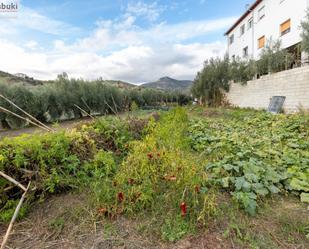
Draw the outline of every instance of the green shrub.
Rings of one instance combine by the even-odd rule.
[[[97,180],[96,184],[100,182],[99,178],[105,176],[110,176],[111,172],[116,169],[114,159],[110,152],[102,151],[107,150],[118,152],[114,155],[121,155],[127,150],[126,144],[133,139],[133,134],[129,131],[127,121],[114,118],[98,119],[94,124],[85,125],[79,130],[74,129],[70,131],[46,134],[25,135],[14,138],[6,138],[0,142],[0,170],[6,173],[18,181],[26,186],[31,180],[31,188],[36,189],[28,195],[29,203],[37,198],[42,198],[49,194],[58,193],[73,189],[77,189],[89,182],[89,177]],[[21,194],[20,190],[4,179],[0,177],[0,210],[3,215],[1,220],[6,221],[8,216],[13,212],[13,207],[16,200],[20,198]],[[93,140],[101,137],[102,140]],[[93,136],[93,133],[100,135]],[[112,144],[114,146],[106,146]]]

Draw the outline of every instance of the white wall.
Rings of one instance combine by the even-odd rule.
[[[261,108],[267,109],[272,96],[286,96],[286,100],[283,109],[288,112],[294,112],[299,110],[299,106],[309,110],[309,66],[304,66],[304,67],[293,69],[270,75],[263,76],[261,79],[250,81],[245,85],[243,85],[236,83],[231,84],[230,91],[226,95],[228,102],[233,105],[240,107],[250,107],[258,109]]]
[[[264,0],[228,35],[228,37],[234,34],[234,43],[228,46],[228,53],[230,57],[235,56],[243,57],[243,47],[244,49],[247,45],[249,49],[249,55],[251,58],[258,59],[262,49],[258,49],[258,39],[263,36],[266,36],[266,41],[271,39],[275,40],[280,39],[282,42],[282,47],[286,48],[296,44],[301,41],[300,35],[301,31],[300,26],[301,21],[305,16],[305,11],[308,6],[309,8],[309,0]],[[280,30],[280,25],[288,19],[291,19],[291,31],[281,37]],[[262,20],[258,20],[258,11],[263,6],[265,6],[265,16]],[[248,30],[248,21],[253,16],[254,21],[253,29]],[[246,26],[246,31],[244,35],[240,37],[240,28],[244,23]]]

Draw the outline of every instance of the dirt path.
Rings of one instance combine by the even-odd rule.
[[[1,140],[6,137],[15,137],[24,134],[40,133],[44,133],[46,132],[41,129],[36,127],[26,127],[28,128],[24,128],[16,130],[0,130],[0,140]],[[48,126],[53,128],[58,131],[62,130],[71,129],[78,125],[91,122],[93,120],[90,118],[83,118],[85,119],[77,120],[64,121],[60,123],[56,126],[56,127],[50,124],[47,124]]]

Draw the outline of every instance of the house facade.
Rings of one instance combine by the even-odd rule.
[[[306,14],[306,9],[309,8],[309,0],[256,0],[225,34],[228,41],[228,54],[230,58],[255,59],[255,60],[259,59],[262,50],[270,40],[281,40],[281,44],[282,48],[287,49],[297,55],[301,61],[301,57],[299,49],[301,29],[300,25]],[[302,56],[304,60],[306,56]]]

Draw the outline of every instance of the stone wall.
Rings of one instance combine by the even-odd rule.
[[[309,109],[309,66],[303,66],[303,67],[263,76],[259,79],[250,81],[245,85],[234,83],[231,84],[230,91],[226,95],[227,99],[231,105],[242,107],[249,107],[258,109],[262,108],[267,109],[270,102],[270,98],[273,96],[287,96],[283,107],[286,112],[294,112],[299,110],[299,108]]]

